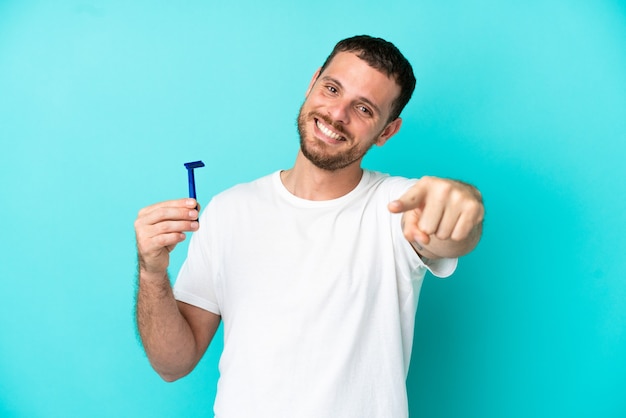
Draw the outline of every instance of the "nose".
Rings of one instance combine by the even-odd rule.
[[[343,125],[349,124],[350,120],[349,109],[349,104],[339,100],[329,106],[328,107],[328,114],[331,119],[335,122],[345,124]]]

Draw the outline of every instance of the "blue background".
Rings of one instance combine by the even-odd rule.
[[[524,2],[407,0],[403,1],[232,2],[191,0],[182,2],[120,1],[0,1],[0,184],[1,190],[0,417],[172,417],[211,416],[221,342],[220,334],[197,369],[189,377],[172,384],[163,383],[151,369],[135,335],[133,312],[136,267],[133,222],[139,208],[158,201],[187,195],[184,162],[201,159],[208,165],[196,173],[200,201],[230,186],[291,165],[297,150],[296,115],[311,76],[340,38],[363,33],[381,36],[397,44],[414,65],[418,82],[415,96],[403,114],[404,128],[385,147],[373,149],[365,163],[368,168],[408,176],[433,175],[465,179],[482,189],[487,207],[484,236],[477,250],[463,259],[455,276],[442,281],[429,276],[423,286],[408,386],[412,417],[626,417],[626,241],[626,162],[626,4],[615,0],[533,0]],[[175,251],[171,267],[174,275],[184,258],[185,244]]]

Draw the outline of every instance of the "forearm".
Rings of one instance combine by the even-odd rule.
[[[165,381],[172,381],[184,376],[190,372],[198,361],[198,350],[194,336],[190,327],[178,308],[166,273],[157,275],[139,271],[136,317],[139,332],[144,348],[152,366]]]

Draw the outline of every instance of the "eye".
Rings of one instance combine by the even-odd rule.
[[[358,105],[357,108],[358,111],[364,115],[368,116],[372,116],[372,113],[370,109],[365,106],[361,105]]]
[[[332,85],[328,85],[327,87],[326,85],[326,89],[331,93],[335,94],[337,93],[337,89],[333,86]]]

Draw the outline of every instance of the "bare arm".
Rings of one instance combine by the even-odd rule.
[[[402,224],[404,235],[418,253],[422,256],[430,259],[459,257],[468,253],[475,248],[479,241],[482,233],[482,224],[484,216],[484,207],[481,194],[475,187],[459,181],[432,177],[423,177],[410,189],[403,196],[389,204],[389,210],[394,213],[403,213]]]
[[[192,231],[198,229],[197,218],[196,201],[192,199],[182,199],[174,201],[164,202],[142,209],[135,222],[139,263],[137,304],[136,309],[138,330],[148,357],[153,367],[165,381],[173,381],[182,377],[192,371],[205,352],[219,325],[220,316],[190,305],[175,301],[167,273],[169,254],[177,244],[185,239],[184,231]]]

